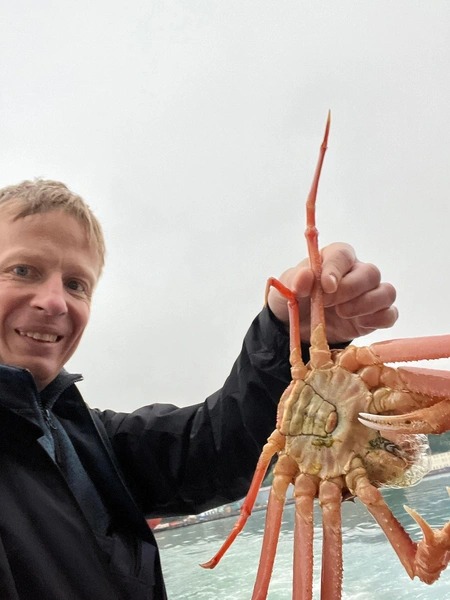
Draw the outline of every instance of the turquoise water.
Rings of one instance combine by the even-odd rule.
[[[169,600],[250,600],[258,564],[265,518],[265,510],[252,514],[246,526],[215,570],[204,570],[198,565],[214,555],[232,528],[235,518],[228,518],[157,533],[157,538],[161,553]],[[410,580],[381,530],[361,503],[343,503],[344,573],[343,600],[450,600],[450,568],[442,574],[440,579],[430,587],[417,580]],[[386,490],[383,494],[392,511],[415,540],[420,540],[418,527],[403,509],[403,503],[415,509],[435,528],[441,527],[450,517],[450,500],[445,486],[450,484],[450,473],[427,478],[418,485],[411,488]],[[269,600],[288,600],[291,596],[292,551],[294,506],[289,504],[285,510],[273,576],[268,596]],[[314,600],[320,599],[320,560],[322,536],[318,525],[315,529],[315,575]],[[316,506],[315,523],[320,523],[320,509]]]

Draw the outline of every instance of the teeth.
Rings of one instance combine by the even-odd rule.
[[[53,343],[57,341],[58,337],[57,335],[43,333],[31,332],[27,332],[19,331],[19,335],[29,337],[34,339]]]

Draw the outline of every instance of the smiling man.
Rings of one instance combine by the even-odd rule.
[[[101,271],[102,259],[97,248],[89,242],[85,230],[74,216],[59,210],[28,215],[22,217],[10,216],[4,209],[0,214],[0,307],[2,334],[0,341],[0,356],[4,363],[24,367],[33,373],[38,389],[42,389],[53,380],[76,349],[89,318],[92,293]]]
[[[164,600],[166,596],[156,542],[144,517],[193,514],[245,496],[262,446],[275,425],[277,403],[290,378],[286,301],[273,292],[268,305],[254,320],[245,338],[243,348],[223,387],[199,405],[182,408],[156,403],[129,414],[90,409],[74,385],[81,376],[68,374],[63,368],[76,349],[89,319],[92,296],[103,267],[105,250],[101,227],[84,201],[60,182],[38,180],[0,189],[0,599],[5,600]],[[330,341],[338,344],[379,327],[390,327],[397,318],[394,287],[381,283],[378,268],[358,261],[351,246],[335,243],[323,250],[323,275]],[[305,261],[279,278],[298,295],[307,327],[312,275]],[[307,361],[308,347],[302,348]]]

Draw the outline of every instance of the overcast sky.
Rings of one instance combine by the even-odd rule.
[[[314,170],[328,109],[332,109],[332,126],[317,204],[321,246],[337,240],[353,243],[361,260],[377,263],[384,278],[397,286],[400,318],[394,329],[371,335],[363,343],[385,338],[450,333],[449,280],[450,248],[450,3],[446,0],[347,1],[257,0],[79,0],[75,2],[2,0],[0,27],[0,187],[38,176],[61,180],[84,197],[103,224],[108,247],[107,267],[96,294],[90,325],[69,369],[85,375],[81,388],[89,405],[126,411],[156,401],[185,405],[200,401],[221,386],[236,357],[249,324],[262,306],[266,280],[305,257],[304,205]]]

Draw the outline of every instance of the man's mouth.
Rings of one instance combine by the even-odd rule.
[[[61,340],[62,336],[57,335],[48,333],[35,332],[31,331],[24,331],[15,329],[17,333],[22,336],[32,338],[39,341],[49,343],[55,343]]]

